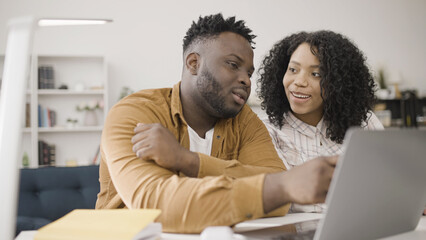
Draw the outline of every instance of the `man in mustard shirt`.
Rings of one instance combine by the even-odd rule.
[[[197,233],[210,225],[232,225],[242,221],[268,216],[286,215],[290,203],[309,204],[323,202],[334,170],[336,158],[319,158],[286,172],[282,161],[277,155],[268,132],[264,125],[246,104],[251,88],[250,78],[254,71],[252,46],[254,37],[243,21],[236,21],[234,17],[224,19],[221,14],[199,17],[198,22],[193,22],[184,39],[183,50],[183,70],[181,81],[172,88],[142,90],[123,99],[111,109],[106,120],[101,142],[100,187],[96,208],[157,208],[163,210],[158,220],[162,223],[164,232]]]

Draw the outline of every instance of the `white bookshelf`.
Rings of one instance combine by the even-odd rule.
[[[102,131],[102,126],[78,126],[76,127],[39,127],[38,130],[39,133],[52,133],[71,132],[97,132]]]
[[[0,55],[0,79],[4,78],[3,77],[4,62],[4,55]]]
[[[22,154],[20,155],[20,159],[18,159],[21,163],[24,150],[29,156],[31,153],[31,132],[30,128],[24,128],[23,132],[22,141],[21,145],[23,150]],[[30,102],[31,100],[31,92],[29,82],[30,84],[29,78],[30,80],[30,73],[27,77],[27,83],[26,98],[26,102]],[[5,57],[4,55],[0,55],[0,79],[4,78],[3,77],[3,73],[5,61]],[[23,122],[22,121],[22,126],[25,126],[25,118]]]
[[[47,89],[39,89],[37,92],[39,96],[46,95],[59,95],[57,96],[64,95],[76,95],[74,96],[83,95],[102,95],[104,94],[104,90],[87,90],[79,91],[73,90],[69,90],[51,89],[53,90]]]
[[[30,167],[38,167],[39,157],[38,141],[42,140],[49,144],[54,144],[56,147],[56,166],[64,166],[72,162],[78,165],[87,165],[91,163],[96,153],[100,143],[100,139],[105,117],[109,108],[108,99],[108,81],[107,62],[104,56],[47,55],[40,55],[31,57],[31,70],[29,84],[29,90],[27,90],[27,102],[31,102],[30,115],[31,122],[30,127],[23,127],[23,149],[28,153],[30,162]],[[84,121],[85,111],[81,112],[77,111],[76,107],[82,102],[89,102],[91,101],[103,101],[104,105],[103,109],[96,109],[96,113],[98,124],[94,126],[85,126]],[[55,89],[38,89],[38,66],[52,66],[54,71]],[[56,126],[52,127],[39,127],[39,116],[38,105],[40,105],[56,112]],[[73,126],[69,126],[66,121],[70,118],[79,121]],[[69,89],[57,89],[62,85],[66,85]]]

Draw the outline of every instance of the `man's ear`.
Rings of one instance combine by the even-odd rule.
[[[198,74],[198,70],[200,65],[200,55],[197,53],[193,52],[189,54],[188,54],[185,61],[185,66],[192,75],[196,75]]]

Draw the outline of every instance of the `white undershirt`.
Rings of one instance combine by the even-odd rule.
[[[206,132],[205,137],[206,138],[201,138],[188,124],[188,129],[190,144],[190,151],[202,153],[210,156],[211,154],[212,142],[214,130],[214,128],[213,128]]]

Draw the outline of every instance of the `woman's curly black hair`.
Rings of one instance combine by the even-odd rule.
[[[352,126],[360,126],[363,122],[367,121],[368,113],[372,108],[376,99],[374,93],[375,83],[367,65],[366,60],[361,51],[348,39],[340,34],[329,31],[317,31],[315,32],[300,32],[287,37],[275,44],[263,61],[259,70],[260,77],[257,82],[258,89],[257,92],[261,101],[261,106],[266,112],[271,123],[280,128],[283,126],[284,113],[291,111],[289,103],[284,90],[283,81],[284,74],[287,70],[290,58],[299,45],[303,43],[308,43],[311,47],[312,53],[319,59],[321,80],[320,79],[321,93],[324,103],[324,120],[328,125],[326,136],[336,143],[342,143],[345,134],[348,128]]]
[[[225,20],[220,12],[218,14],[199,17],[198,22],[193,22],[191,26],[186,33],[186,35],[183,40],[183,51],[185,52],[192,43],[199,41],[205,40],[205,39],[217,36],[221,33],[226,32],[232,32],[237,34],[245,38],[250,44],[254,50],[254,44],[253,39],[257,36],[252,34],[252,30],[245,26],[245,22],[242,20],[236,21],[235,17],[230,17]]]

